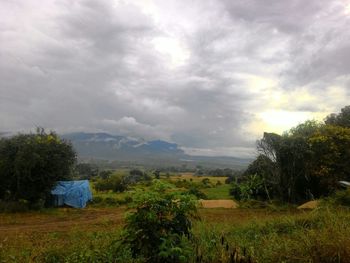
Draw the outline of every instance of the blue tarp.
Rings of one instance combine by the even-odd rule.
[[[81,180],[79,181],[58,181],[56,185],[51,192],[53,196],[53,201],[55,206],[59,206],[66,205],[71,206],[77,208],[84,208],[89,200],[92,200],[92,195],[89,184],[89,180]]]

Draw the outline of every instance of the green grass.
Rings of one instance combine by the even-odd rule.
[[[257,205],[251,202],[245,204],[244,209],[198,209],[202,220],[194,222],[194,242],[188,244],[193,256],[190,262],[231,262],[231,257],[241,258],[242,262],[311,262],[315,263],[350,262],[350,209],[343,206],[349,203],[349,192],[341,192],[323,202],[320,207],[312,211],[301,211],[296,209],[275,204],[273,210],[271,207],[256,209]],[[0,214],[0,262],[49,262],[138,262],[131,260],[130,251],[118,250],[119,238],[124,224],[123,213],[127,210],[123,207],[118,208],[133,192],[118,193],[94,191],[94,199],[101,199],[100,203],[91,204],[88,208],[83,210],[63,208],[13,214],[9,213]],[[230,199],[229,192],[230,185],[223,184],[215,187],[199,189],[207,195],[208,199]],[[147,190],[147,186],[141,184],[134,187]],[[63,228],[57,227],[57,223],[63,226]],[[29,225],[34,228],[25,227]],[[52,222],[46,226],[47,222]]]
[[[216,224],[201,223],[196,225],[196,235],[200,237],[198,246],[202,248],[203,262],[216,262],[225,261],[233,251],[238,251],[257,262],[350,262],[350,224],[348,223],[350,219],[350,213],[346,210],[338,210],[323,208],[318,211],[310,213],[299,213],[266,220],[257,218],[249,221],[245,224],[236,225],[228,223]]]
[[[232,196],[229,195],[230,184],[224,184],[211,188],[204,188],[200,190],[207,195],[207,199],[216,199],[214,200],[223,199],[232,199]]]
[[[316,263],[327,262],[350,262],[350,213],[349,209],[339,208],[322,207],[317,210],[310,212],[290,211],[274,212],[264,209],[200,209],[202,220],[194,223],[194,245],[189,244],[193,257],[191,262],[195,262],[196,257],[201,257],[201,262],[230,262],[230,256],[234,254],[245,259],[249,258],[254,262],[312,262]],[[83,230],[79,225],[67,231],[57,232],[57,230],[38,232],[34,230],[27,232],[2,233],[0,240],[0,262],[131,262],[129,251],[118,251],[118,241],[122,225],[115,225],[113,220],[103,219],[91,225],[85,225]],[[67,212],[66,217],[75,218],[76,214]],[[21,224],[25,221],[26,213],[21,216]]]

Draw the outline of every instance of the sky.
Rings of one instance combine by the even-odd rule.
[[[255,141],[263,136],[263,131],[281,133],[308,119],[322,120],[329,114],[349,104],[350,94],[350,0],[238,0],[69,0],[0,0],[0,132],[26,132],[38,126],[61,133],[82,131],[89,132],[105,132],[150,140],[159,139],[176,142],[189,154],[211,155],[250,156],[255,153]]]

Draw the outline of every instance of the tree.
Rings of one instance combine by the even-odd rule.
[[[237,200],[245,200],[243,201],[254,199],[260,199],[265,200],[269,198],[269,194],[267,188],[265,187],[264,178],[256,174],[252,174],[254,175],[250,175],[246,176],[244,181],[239,184],[234,182],[231,184],[230,195],[231,195]]]
[[[16,200],[23,199],[33,203],[48,196],[52,188],[58,180],[63,180],[71,178],[73,166],[76,160],[76,155],[70,143],[62,140],[53,132],[47,133],[42,129],[38,129],[36,134],[21,134],[8,138],[2,138],[0,141],[0,199]]]
[[[155,177],[155,179],[160,179],[160,170],[156,169],[158,170],[153,171],[153,173]]]
[[[116,174],[114,175],[112,175],[106,178],[98,178],[95,184],[95,189],[99,191],[106,191],[111,190],[115,192],[123,192],[128,189],[128,185],[123,176],[120,176]]]
[[[257,174],[263,178],[265,184],[273,188],[273,195],[281,200],[294,203],[331,194],[337,187],[337,180],[350,180],[350,176],[347,171],[350,164],[350,126],[347,126],[347,121],[350,120],[350,106],[343,108],[341,113],[330,115],[326,120],[326,125],[315,121],[307,121],[293,128],[281,136],[276,134],[268,133],[264,133],[264,137],[257,143],[258,150],[260,154],[256,160],[248,167],[244,174],[246,175]],[[237,187],[234,187],[232,192],[237,193]]]
[[[75,168],[77,172],[80,179],[88,179],[88,180],[92,178],[97,176],[99,173],[98,167],[95,165],[87,163],[78,163]]]
[[[338,126],[346,127],[350,128],[350,104],[349,106],[345,106],[345,107],[341,109],[341,112],[337,114],[333,113],[326,117],[325,122],[327,125],[331,125]]]
[[[344,127],[327,125],[314,134],[309,139],[310,146],[312,151],[312,162],[310,162],[309,173],[312,183],[313,193],[317,196],[327,195],[334,192],[338,187],[338,180],[350,180],[349,168],[350,166],[350,129]]]

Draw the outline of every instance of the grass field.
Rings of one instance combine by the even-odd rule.
[[[206,188],[202,189],[202,192],[206,194],[208,200],[209,199],[232,199],[232,196],[229,195],[229,190],[231,186],[228,184],[223,184],[212,188]]]
[[[226,246],[229,250],[239,249],[250,255],[259,262],[350,262],[350,238],[348,234],[350,230],[350,211],[345,209],[331,209],[326,207],[315,211],[285,210],[276,212],[266,209],[199,209],[201,220],[195,222],[194,231],[200,251],[203,255],[202,262],[225,262],[227,255]],[[117,208],[89,208],[81,210],[67,208],[46,210],[42,212],[36,212],[12,214],[0,214],[0,262],[128,262],[128,255],[118,253],[115,245],[123,226],[125,207]]]
[[[230,262],[230,254],[237,253],[251,262],[350,262],[350,209],[323,202],[316,210],[300,210],[286,206],[275,207],[274,205],[259,209],[246,207],[255,207],[246,204],[241,208],[232,209],[216,208],[207,209],[199,208],[200,220],[194,221],[193,229],[194,237],[193,243],[188,244],[191,262],[208,262],[219,263]],[[11,213],[0,213],[0,262],[46,262],[50,263],[67,262],[139,262],[131,260],[130,252],[118,250],[120,235],[123,230],[124,218],[127,209],[123,202],[133,195],[132,191],[120,193],[94,191],[94,198],[101,201],[92,203],[85,209],[59,208],[33,212]],[[186,174],[181,176],[173,176],[169,179],[174,182],[185,179],[200,184],[204,178],[209,178],[212,186],[200,188],[210,200],[231,199],[228,193],[231,185],[221,184],[216,184],[218,177],[197,177],[192,174]],[[140,185],[139,188],[148,189],[146,185]],[[227,178],[218,178],[223,182]]]
[[[195,182],[200,182],[204,179],[209,179],[212,184],[216,184],[218,180],[222,184],[224,184],[227,177],[222,177],[204,176],[197,176],[193,174],[195,173],[183,173],[175,176],[171,176],[170,179],[174,181],[179,180],[187,180]]]
[[[42,212],[36,212],[13,214],[0,214],[0,259],[4,262],[43,262],[48,261],[48,258],[55,254],[61,253],[67,256],[79,253],[83,253],[85,258],[88,251],[99,253],[108,247],[113,240],[117,239],[122,228],[125,208],[89,208],[82,210],[66,208],[49,210]],[[272,214],[265,211],[252,211],[233,209],[201,209],[200,214],[203,221],[198,222],[198,230],[203,229],[203,224],[207,224],[211,226],[218,224],[227,226],[231,224],[238,225],[243,225],[258,217],[265,220],[272,219],[281,216],[281,214]]]

